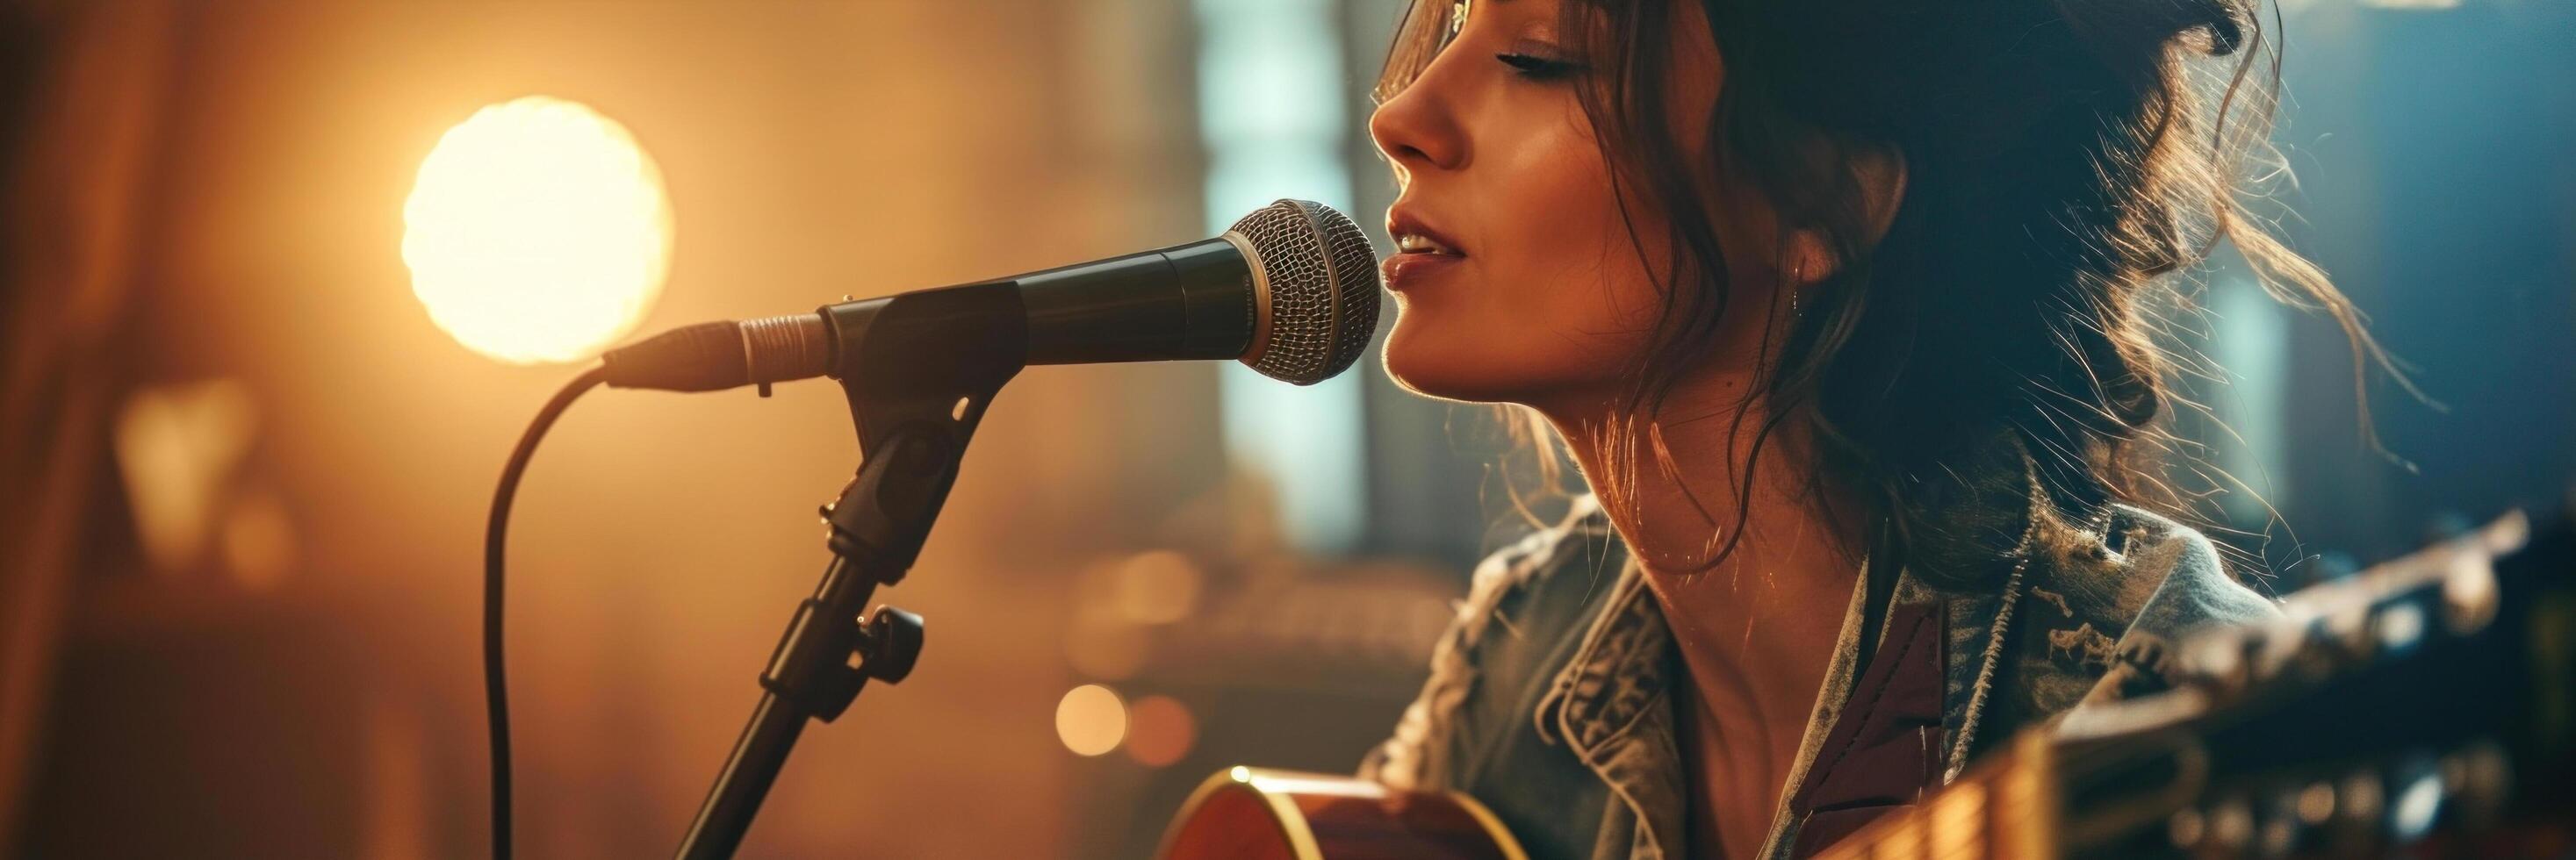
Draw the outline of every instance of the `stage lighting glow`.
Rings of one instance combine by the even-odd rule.
[[[1185,705],[1168,696],[1150,695],[1139,699],[1127,708],[1128,724],[1124,749],[1134,760],[1149,767],[1165,767],[1177,763],[1189,753],[1196,740],[1195,718]]]
[[[551,97],[531,96],[485,107],[446,133],[423,163],[405,207],[404,260],[412,272],[413,289],[436,324],[471,350],[515,365],[583,360],[632,331],[659,295],[667,273],[672,239],[672,216],[658,168],[623,126],[583,105]]]
[[[1060,699],[1056,713],[1056,725],[1060,740],[1068,750],[1085,757],[1102,755],[1118,747],[1127,730],[1126,704],[1115,692],[1101,685],[1087,684],[1073,688]]]

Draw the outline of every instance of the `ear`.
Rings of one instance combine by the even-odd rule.
[[[1903,154],[1892,148],[1881,148],[1858,153],[1848,163],[1864,216],[1864,235],[1859,236],[1861,248],[1874,248],[1890,228],[1903,200],[1907,182],[1907,166]],[[1803,229],[1795,232],[1790,239],[1790,270],[1784,273],[1796,286],[1803,287],[1820,281],[1838,272],[1841,262],[1835,249],[1815,230]]]

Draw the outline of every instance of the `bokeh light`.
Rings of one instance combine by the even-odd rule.
[[[116,455],[138,541],[153,570],[166,574],[192,570],[223,535],[223,515],[232,480],[255,443],[260,416],[247,384],[228,378],[203,382],[143,388],[128,398],[121,409],[114,432]]]
[[[1188,617],[1195,605],[1202,577],[1197,566],[1184,554],[1169,550],[1151,550],[1131,557],[1118,567],[1116,586],[1120,613],[1128,620],[1140,624],[1169,624]]]
[[[1136,761],[1150,767],[1164,767],[1177,763],[1187,756],[1197,740],[1196,719],[1184,704],[1168,696],[1148,695],[1137,700],[1128,710],[1129,724],[1125,746],[1128,755]]]
[[[1125,704],[1115,692],[1101,685],[1087,684],[1073,688],[1060,700],[1056,712],[1056,727],[1060,739],[1068,750],[1083,756],[1098,756],[1115,749],[1125,736],[1127,719]]]
[[[404,260],[412,272],[413,289],[437,325],[473,351],[516,365],[582,360],[632,331],[659,295],[669,266],[673,219],[658,168],[624,127],[582,104],[544,96],[531,96],[485,107],[446,133],[423,163],[405,209]]]

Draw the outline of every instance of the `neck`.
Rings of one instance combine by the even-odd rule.
[[[1586,410],[1541,408],[1560,433],[1652,585],[1697,672],[1702,659],[1730,661],[1781,647],[1804,647],[1820,636],[1831,651],[1859,566],[1860,530],[1828,513],[1851,506],[1818,504],[1807,440],[1794,422],[1784,422],[1768,440],[1756,443],[1770,414],[1758,398],[1748,398],[1750,375],[1730,374],[1691,379],[1676,388],[1656,417],[1625,418],[1611,402]],[[1814,690],[1796,690],[1802,709]]]
[[[1732,857],[1749,853],[1746,830],[1768,821],[1796,754],[1839,636],[1861,561],[1859,529],[1837,522],[1815,498],[1807,440],[1787,421],[1762,444],[1758,461],[1746,468],[1769,414],[1753,397],[1749,374],[1687,380],[1654,418],[1625,419],[1613,406],[1539,409],[1559,431],[1642,570],[1669,623],[1692,682],[1679,698],[1699,749],[1717,748],[1716,756],[1693,754],[1695,806]]]
[[[1636,559],[1657,579],[1739,589],[1793,586],[1778,574],[1827,567],[1838,593],[1847,596],[1850,580],[1840,575],[1858,569],[1860,529],[1832,513],[1854,509],[1848,504],[1824,505],[1814,482],[1810,439],[1802,422],[1784,421],[1766,437],[1765,428],[1774,416],[1759,397],[1749,395],[1755,381],[1749,373],[1719,373],[1685,379],[1651,417],[1627,414],[1615,397],[1563,398],[1534,405],[1560,435]]]

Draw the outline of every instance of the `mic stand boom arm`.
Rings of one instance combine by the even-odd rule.
[[[823,310],[832,337],[834,374],[844,388],[860,438],[863,464],[837,500],[823,510],[832,557],[814,594],[800,603],[760,679],[764,693],[678,851],[685,860],[732,857],[809,717],[829,723],[844,712],[870,678],[897,683],[912,669],[923,640],[921,617],[889,605],[867,611],[875,588],[897,584],[912,566],[953,484],[964,449],[990,400],[1026,363],[1026,315],[1018,290],[1011,281],[996,281],[832,306]]]

